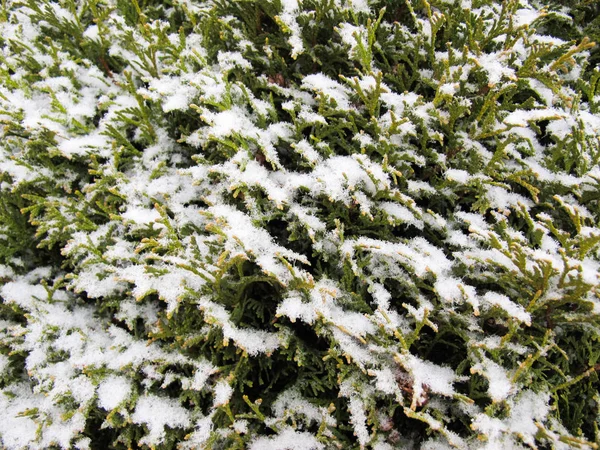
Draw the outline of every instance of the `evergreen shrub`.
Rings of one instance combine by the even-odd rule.
[[[0,16],[0,438],[6,449],[425,449],[596,449],[600,444],[600,166],[600,55],[592,40],[600,38],[600,3],[590,0],[2,0]]]

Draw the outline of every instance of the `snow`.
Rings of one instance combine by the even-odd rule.
[[[193,379],[189,388],[198,391],[200,391],[206,388],[208,379],[210,376],[218,371],[218,368],[207,362],[202,361],[198,365],[195,371]]]
[[[300,431],[295,430],[288,426],[279,431],[275,436],[267,437],[261,437],[257,438],[250,443],[249,450],[280,450],[284,449],[297,450],[318,450],[325,449],[325,445],[316,440],[314,435],[308,432]]]
[[[160,218],[160,214],[157,210],[140,207],[129,207],[126,212],[122,214],[122,217],[127,220],[130,220],[138,224],[146,224],[153,223]]]
[[[150,446],[162,444],[166,436],[165,426],[172,428],[189,428],[191,421],[189,412],[179,404],[176,400],[165,397],[161,397],[152,394],[141,396],[137,401],[134,413],[132,414],[131,418],[134,423],[147,425],[148,429],[148,434],[139,442]]]
[[[522,8],[515,11],[512,16],[513,23],[515,27],[530,26],[534,21],[543,16],[542,12],[531,9],[526,9]]]
[[[453,370],[447,367],[442,367],[428,361],[422,360],[412,355],[399,355],[398,360],[413,378],[413,399],[420,399],[428,391],[446,396],[451,396],[455,394],[453,383],[460,379]]]
[[[546,109],[524,111],[526,110],[516,110],[512,112],[504,119],[504,123],[515,126],[526,127],[529,121],[555,120],[560,119],[564,117],[563,113],[553,108],[548,108]]]
[[[302,38],[302,31],[297,21],[299,10],[298,0],[281,0],[282,11],[277,18],[283,23],[285,29],[290,34],[288,41],[292,49],[291,57],[295,59],[304,52],[304,46]]]
[[[349,110],[354,109],[350,106],[349,91],[347,88],[336,81],[321,73],[316,74],[312,74],[304,77],[302,81],[302,87],[307,90],[315,91],[319,94],[322,94],[334,100],[340,110]]]
[[[224,338],[224,343],[228,344],[230,340],[234,341],[237,347],[242,349],[250,355],[253,356],[263,353],[270,354],[280,345],[280,339],[278,335],[261,330],[246,329],[235,326],[229,319],[229,315],[227,311],[224,307],[206,299],[199,299],[199,307],[204,313],[206,321],[216,323],[222,330]]]
[[[509,417],[504,420],[490,417],[482,412],[476,416],[472,424],[473,429],[485,434],[489,439],[488,448],[493,448],[499,446],[503,448],[513,448],[517,445],[510,434],[513,434],[529,446],[535,446],[535,437],[538,432],[537,424],[541,418],[545,417],[549,410],[548,401],[548,396],[543,393],[535,393],[530,390],[524,390],[517,398],[509,400],[510,412]]]
[[[352,58],[357,58],[357,48],[360,42],[365,49],[368,46],[365,39],[367,34],[367,30],[362,26],[358,26],[347,23],[341,23],[336,29],[341,38],[343,43],[350,48],[350,52],[349,56]]]
[[[4,445],[8,448],[18,448],[33,444],[33,440],[36,435],[37,425],[30,417],[24,416],[20,417],[19,415],[22,411],[35,408],[43,401],[43,397],[32,393],[30,387],[24,383],[10,385],[10,390],[0,392],[0,408],[3,412],[3,418],[0,422],[0,437]],[[10,393],[16,397],[9,396]]]
[[[484,301],[484,305],[498,307],[504,310],[508,315],[529,326],[531,325],[531,316],[522,306],[512,301],[505,295],[490,291],[490,292],[485,293],[482,299]]]
[[[233,389],[227,381],[221,381],[215,385],[214,391],[215,393],[213,406],[215,407],[222,406],[228,404],[231,397],[233,393]]]
[[[221,138],[229,136],[236,132],[239,133],[245,134],[254,129],[254,125],[243,110],[238,107],[233,107],[232,109],[217,113],[205,112],[202,117],[202,118],[212,125],[207,132],[207,134],[216,138]]]
[[[240,52],[224,52],[220,51],[217,56],[218,61],[222,72],[227,72],[237,68],[244,70],[250,70],[252,67],[250,63],[246,60]]]
[[[487,54],[483,54],[474,58],[474,62],[487,74],[489,86],[495,86],[505,77],[509,79],[515,79],[515,71],[507,65],[503,63],[507,55],[503,55],[498,53],[491,53]]]
[[[471,176],[467,171],[458,169],[450,169],[446,171],[445,175],[447,179],[453,181],[457,182],[461,184],[465,184],[469,182],[469,181],[472,177]]]
[[[112,375],[105,378],[100,384],[97,391],[99,406],[107,410],[112,410],[116,408],[129,397],[132,387],[131,383],[126,377]]]
[[[471,369],[471,373],[478,373],[484,376],[488,381],[488,392],[491,398],[495,402],[499,402],[505,399],[516,389],[511,381],[507,372],[504,368],[488,358],[483,358],[481,363],[474,365]]]

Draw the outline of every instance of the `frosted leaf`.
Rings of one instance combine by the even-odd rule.
[[[381,209],[387,213],[390,217],[402,223],[403,222],[414,226],[419,229],[423,229],[424,224],[420,219],[416,218],[414,213],[409,209],[404,206],[394,202],[381,202],[379,205]]]
[[[152,78],[149,83],[147,92],[141,89],[137,91],[143,95],[147,95],[151,97],[157,94],[162,100],[162,111],[167,112],[178,110],[184,111],[189,109],[189,105],[194,95],[198,89],[190,85],[188,80],[178,77],[170,77],[166,76],[159,78]]]
[[[503,76],[511,79],[515,79],[515,71],[506,64],[504,63],[506,56],[499,53],[491,53],[487,54],[478,55],[474,60],[477,65],[483,69],[487,74],[489,86],[493,86],[499,83]]]
[[[450,302],[454,302],[459,300],[463,298],[464,287],[459,279],[451,278],[440,278],[435,281],[434,287],[440,297],[446,301]],[[463,290],[460,288],[463,287]]]
[[[513,446],[515,441],[514,437],[518,437],[522,441],[529,446],[534,447],[536,442],[535,437],[539,430],[536,424],[541,422],[546,418],[549,411],[548,400],[548,395],[544,393],[535,393],[529,390],[524,390],[518,397],[509,399],[510,413],[509,417],[504,420],[496,419],[482,413],[477,415],[472,422],[472,428],[484,434],[488,437],[489,444],[491,449],[495,445],[501,445],[505,448]]]
[[[91,438],[87,437],[77,440],[74,445],[77,450],[90,450],[91,448],[91,442],[92,444]]]
[[[488,187],[485,195],[490,204],[491,207],[496,209],[505,210],[509,208],[513,208],[518,209],[520,205],[524,205],[529,208],[533,206],[533,202],[527,198],[519,194],[509,192],[501,187],[497,186]]]
[[[234,133],[239,133],[243,135],[255,134],[255,126],[242,109],[236,106],[229,110],[217,113],[209,112],[205,112],[202,118],[212,125],[205,133],[206,136],[211,136],[215,138],[222,138],[230,136]]]
[[[301,296],[296,293],[291,293],[277,306],[277,316],[287,316],[291,321],[293,323],[300,319],[306,323],[313,324],[317,317],[317,313],[314,307],[311,303],[304,303]]]
[[[0,376],[2,376],[6,374],[10,364],[10,360],[7,355],[0,354]]]
[[[372,369],[368,371],[368,374],[375,377],[375,387],[386,394],[393,395],[398,399],[402,399],[402,395],[395,375],[390,368],[385,367],[381,369]]]
[[[47,297],[47,293],[43,286],[40,285],[34,286],[26,282],[20,281],[6,283],[0,290],[0,293],[8,303],[14,303],[20,307],[28,310],[32,308],[32,303],[34,298],[42,299]]]
[[[305,106],[303,105],[299,114],[298,113],[298,118],[302,120],[308,124],[320,124],[327,125],[326,118],[321,115],[313,112]],[[301,142],[307,142],[305,139]]]
[[[371,11],[370,2],[370,0],[347,0],[347,3],[349,7],[353,10],[357,12],[368,13]]]
[[[209,211],[214,217],[223,219],[227,225],[224,229],[229,237],[225,248],[231,252],[232,257],[240,255],[253,256],[256,262],[264,271],[277,277],[283,284],[287,284],[292,279],[292,275],[288,267],[281,262],[280,257],[283,257],[292,262],[296,261],[309,264],[305,256],[291,251],[276,244],[271,236],[266,230],[256,227],[247,215],[225,205],[209,207]],[[304,272],[299,268],[295,269],[296,276],[303,276]],[[243,247],[239,245],[243,242]]]

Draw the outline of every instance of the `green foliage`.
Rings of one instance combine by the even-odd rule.
[[[482,0],[281,0],[130,0],[7,1],[2,4],[0,25],[0,269],[0,407],[8,417],[0,425],[0,441],[5,448],[259,449],[264,448],[597,448],[600,444],[600,337],[600,132],[599,5],[592,1]]]

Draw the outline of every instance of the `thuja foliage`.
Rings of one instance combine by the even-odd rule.
[[[600,38],[599,3],[589,0],[305,0],[5,0],[0,11],[0,379],[0,443],[6,449],[124,449],[128,448],[183,449],[597,448],[600,444],[600,167],[600,55],[593,41]]]

